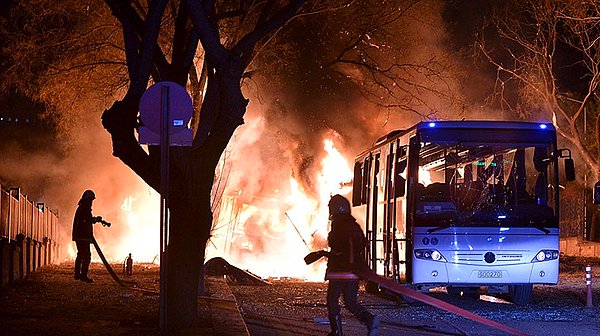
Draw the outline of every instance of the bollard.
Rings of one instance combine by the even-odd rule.
[[[592,269],[591,265],[587,264],[585,270],[585,275],[587,291],[586,300],[586,307],[593,307],[592,296]]]

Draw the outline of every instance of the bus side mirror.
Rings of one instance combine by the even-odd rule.
[[[573,181],[576,179],[575,174],[574,162],[572,158],[567,158],[564,163],[565,167],[565,176],[568,182],[569,181]]]
[[[559,156],[560,158],[564,158],[565,159],[564,163],[565,175],[567,181],[575,181],[576,177],[575,174],[574,162],[571,156],[571,152],[570,149],[560,149],[558,150]]]
[[[593,200],[594,204],[600,204],[600,181],[598,181],[594,186],[594,198]]]

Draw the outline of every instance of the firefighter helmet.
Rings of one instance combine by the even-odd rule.
[[[328,204],[330,217],[331,216],[344,213],[349,214],[350,214],[350,204],[348,200],[344,197],[338,194],[332,196]]]
[[[81,199],[87,199],[94,200],[95,198],[95,193],[91,190],[85,190],[83,194],[82,195]]]

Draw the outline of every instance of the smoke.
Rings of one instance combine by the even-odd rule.
[[[94,225],[94,235],[110,260],[123,260],[130,251],[136,257],[136,251],[132,249],[141,237],[147,238],[146,244],[155,244],[158,252],[158,214],[153,222],[145,218],[148,223],[137,232],[133,232],[128,217],[137,210],[143,216],[141,209],[135,209],[150,199],[156,199],[156,205],[158,209],[158,199],[132,171],[112,155],[110,136],[102,127],[100,121],[101,110],[89,108],[92,104],[82,104],[89,107],[85,110],[86,117],[62,120],[73,125],[68,131],[57,136],[46,129],[36,129],[21,137],[14,137],[2,143],[0,162],[1,175],[9,180],[34,202],[42,202],[59,216],[60,241],[62,249],[61,256],[63,260],[73,257],[74,244],[71,240],[72,218],[78,202],[84,190],[91,189],[97,194],[93,206],[93,214],[102,216],[105,220],[112,223],[111,228],[103,227],[99,224]],[[157,238],[147,237],[147,230],[154,230]],[[147,254],[142,257],[151,261],[153,254]]]

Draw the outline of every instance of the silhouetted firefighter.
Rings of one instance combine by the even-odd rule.
[[[339,298],[343,295],[346,308],[363,322],[369,330],[368,336],[376,336],[379,323],[379,318],[373,315],[357,302],[357,296],[359,284],[359,277],[352,272],[362,268],[367,267],[364,255],[366,239],[360,227],[350,212],[350,205],[347,199],[340,195],[334,195],[328,204],[331,223],[331,229],[328,236],[328,242],[331,249],[327,255],[328,261],[325,279],[329,280],[327,294],[327,305],[331,331],[330,336],[342,336],[342,324],[340,312]]]
[[[133,264],[132,255],[130,252],[127,258],[126,257],[125,266],[125,275],[130,276],[132,275],[133,271]]]
[[[99,222],[106,226],[110,227],[111,224],[103,220],[101,216],[92,216],[92,204],[96,194],[91,190],[86,190],[79,201],[77,209],[74,218],[72,234],[72,240],[75,241],[77,248],[77,256],[75,262],[75,272],[74,276],[75,280],[80,280],[84,282],[91,283],[94,281],[88,277],[88,272],[91,259],[91,255],[90,244],[92,243],[93,233],[93,224]]]

